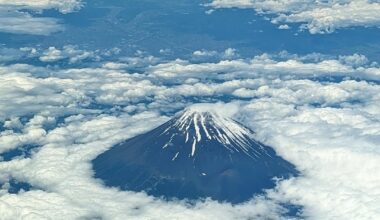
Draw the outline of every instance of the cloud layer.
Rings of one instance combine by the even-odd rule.
[[[380,9],[380,4],[378,1],[364,0],[336,0],[330,1],[294,0],[290,1],[286,0],[273,1],[253,0],[236,0],[232,1],[228,0],[213,0],[208,6],[215,8],[230,8],[234,7],[241,8],[250,8],[254,9],[259,13],[275,15],[271,19],[272,23],[279,24],[282,29],[284,29],[284,24],[289,24],[296,23],[301,24],[300,29],[302,30],[306,29],[313,34],[318,34],[331,33],[338,29],[352,27],[378,27],[380,24],[380,16],[378,12]]]
[[[0,65],[0,154],[27,145],[38,146],[31,156],[26,155],[0,162],[0,185],[15,180],[32,184],[33,190],[10,195],[4,186],[0,191],[0,219],[197,219],[286,219],[286,209],[281,205],[290,203],[304,207],[300,218],[315,219],[368,219],[379,218],[380,175],[376,172],[380,169],[380,103],[380,66],[361,55],[329,57],[318,54],[303,56],[282,53],[275,55],[265,54],[248,59],[225,58],[213,63],[182,60],[163,61],[158,58],[135,57],[122,59],[119,63],[106,62],[90,67],[60,68],[56,66],[44,67],[22,64]],[[93,179],[90,161],[104,151],[121,141],[161,124],[178,111],[195,103],[215,103],[218,108],[240,109],[232,117],[255,130],[258,139],[274,147],[279,154],[296,165],[303,174],[299,177],[279,182],[277,188],[246,203],[234,206],[207,200],[192,204],[181,201],[167,201],[147,196],[143,193],[123,192],[105,187],[98,181]],[[45,55],[49,56],[54,49],[48,49]],[[49,59],[54,64],[59,59]]]

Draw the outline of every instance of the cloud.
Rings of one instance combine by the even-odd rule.
[[[372,132],[379,129],[379,124],[373,122],[372,115],[368,115],[359,108],[321,108],[305,107],[301,109],[289,108],[285,105],[279,105],[268,100],[268,102],[259,101],[249,106],[247,112],[251,117],[245,116],[253,122],[252,117],[262,120],[258,115],[268,114],[267,123],[255,123],[256,129],[268,129],[268,125],[273,121],[277,121],[276,125],[265,132],[259,132],[269,140],[272,145],[282,146],[279,150],[283,152],[290,160],[295,162],[298,168],[303,170],[303,177],[280,183],[278,190],[281,194],[274,196],[286,197],[307,207],[304,214],[308,219],[352,218],[369,219],[378,215],[376,211],[379,204],[373,201],[378,200],[376,185],[380,175],[367,175],[377,170],[380,157],[378,147],[378,135]],[[366,125],[371,132],[366,132]],[[274,109],[279,111],[276,116]],[[262,128],[259,124],[266,125]]]
[[[159,64],[155,66],[150,67],[149,70],[152,74],[168,79],[173,78],[173,79],[193,77],[200,78],[231,79],[238,77],[259,76],[263,75],[275,77],[283,76],[290,77],[302,77],[306,78],[315,77],[348,77],[365,79],[370,80],[379,80],[379,69],[376,65],[372,67],[365,65],[361,65],[357,66],[357,64],[367,64],[366,58],[357,54],[352,56],[342,57],[340,59],[334,58],[325,59],[317,55],[301,57],[296,56],[291,58],[285,56],[281,60],[279,57],[263,54],[248,60],[223,60],[216,63],[205,63],[195,64],[185,60],[176,60],[171,62]],[[312,58],[317,61],[310,60]]]
[[[286,30],[291,28],[286,24],[282,24],[284,25],[280,25],[278,28],[282,30]]]
[[[380,178],[376,171],[380,169],[380,136],[380,105],[379,66],[361,55],[331,57],[315,54],[303,56],[283,53],[275,55],[265,54],[248,59],[233,59],[214,62],[194,62],[186,60],[167,61],[147,56],[130,57],[114,63],[106,62],[90,67],[40,67],[22,64],[0,64],[0,153],[30,144],[39,145],[38,149],[29,157],[20,157],[0,162],[0,184],[13,179],[31,184],[32,190],[12,195],[0,188],[0,219],[208,219],[288,219],[284,204],[302,205],[301,219],[378,219]],[[144,193],[126,192],[104,187],[98,180],[93,179],[90,161],[98,155],[121,141],[151,129],[167,121],[173,114],[196,103],[212,103],[194,105],[210,108],[225,109],[233,118],[254,130],[257,139],[275,148],[278,153],[296,165],[302,173],[300,177],[279,181],[276,188],[244,204],[234,205],[207,200],[191,204],[184,201],[169,201],[148,196]],[[129,72],[128,67],[138,66],[142,73]]]
[[[192,56],[193,60],[198,61],[204,61],[202,62],[213,60],[226,60],[235,59],[239,57],[239,55],[236,49],[232,48],[228,48],[224,51],[222,52],[203,50],[198,50],[193,52]]]
[[[83,5],[81,1],[75,0],[65,0],[61,1],[57,0],[50,1],[46,0],[32,0],[34,1],[20,0],[10,1],[4,0],[0,0],[0,32],[16,34],[43,35],[44,37],[53,33],[63,31],[64,27],[61,20],[55,18],[49,17],[34,16],[32,12],[22,11],[24,9],[31,10],[35,12],[44,10],[49,9],[56,9],[60,12],[65,14],[73,12],[79,10]]]
[[[6,0],[0,0],[0,6],[13,7],[25,9],[39,10],[52,9],[56,9],[60,11],[62,13],[70,13],[80,9],[83,5],[82,1],[80,0],[27,0],[14,0],[10,1]]]
[[[306,29],[312,34],[320,34],[331,33],[338,29],[353,27],[378,27],[380,23],[380,15],[377,13],[380,9],[380,3],[376,1],[364,0],[351,0],[321,1],[313,1],[309,0],[305,1],[299,0],[288,1],[284,0],[276,1],[248,0],[236,0],[232,1],[226,0],[214,0],[206,6],[216,8],[230,8],[234,7],[241,8],[251,8],[262,14],[270,14],[275,16],[271,19],[272,23],[281,24],[280,27],[286,27],[282,25],[293,23],[301,23],[300,30]]]
[[[0,4],[0,32],[3,32],[17,34],[45,35],[49,35],[52,33],[61,31],[64,29],[61,25],[59,20],[54,18],[40,17],[32,17],[29,13],[23,12],[11,11],[9,12],[7,8],[2,8]]]
[[[26,62],[37,59],[42,62],[51,64],[60,65],[65,65],[69,64],[73,66],[75,65],[78,66],[84,62],[82,61],[87,61],[89,64],[92,61],[98,62],[112,58],[120,53],[120,49],[116,48],[99,50],[86,50],[74,45],[65,45],[62,47],[54,47],[52,46],[47,48],[45,47],[25,47],[17,49],[11,48],[0,48],[0,63],[14,62]],[[130,58],[131,62],[127,64],[122,64],[122,66],[130,67],[137,64],[136,62],[140,62],[145,59],[145,63],[151,62],[154,59],[159,60],[152,57],[151,60],[146,58],[138,58],[134,57],[132,63],[132,58]],[[111,69],[111,63],[112,63],[117,64],[114,62],[110,62],[109,66]],[[123,58],[124,62],[129,59]],[[140,65],[144,65],[143,63]]]
[[[24,52],[18,49],[8,48],[0,48],[0,61],[1,63],[6,62],[17,60],[21,58],[25,55]]]
[[[339,58],[340,62],[344,63],[351,66],[358,67],[365,65],[369,63],[369,61],[364,55],[356,54],[352,54],[354,55],[344,56],[340,56]]]
[[[61,50],[54,47],[50,47],[46,50],[43,52],[42,56],[40,56],[39,60],[43,62],[54,62],[59,61],[64,59],[68,59],[70,64],[77,63],[84,60],[88,59],[92,59],[99,60],[100,58],[99,56],[95,54],[97,52],[81,50],[74,46],[70,45],[66,45]]]
[[[62,54],[62,52],[54,47],[49,47],[47,51],[44,52],[43,56],[40,57],[40,60],[44,62],[52,62],[57,61],[65,58],[64,57]]]

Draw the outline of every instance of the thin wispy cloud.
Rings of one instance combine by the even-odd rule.
[[[73,12],[80,9],[83,4],[79,1],[75,0],[53,1],[47,1],[43,0],[39,1],[28,1],[22,0],[10,1],[6,1],[2,0],[0,3],[0,32],[15,34],[41,35],[46,36],[56,32],[64,31],[64,26],[62,25],[62,21],[58,19],[50,17],[39,16],[30,12],[24,11],[27,10],[33,11],[37,13],[44,10],[49,9],[55,9],[64,14]]]

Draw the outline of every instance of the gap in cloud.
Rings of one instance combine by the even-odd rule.
[[[5,183],[1,183],[0,181],[0,192],[1,190],[5,190],[10,194],[17,194],[21,192],[26,192],[31,190],[32,188],[32,187],[29,183],[23,182],[17,181],[19,180],[12,179]]]
[[[4,161],[7,162],[15,159],[26,158],[30,158],[33,154],[37,152],[37,151],[40,146],[38,145],[29,144],[18,147],[17,149],[13,149],[2,153],[0,155],[0,161]]]
[[[288,218],[296,217],[302,219],[303,219],[302,212],[303,212],[303,208],[302,206],[290,203],[284,203],[279,205],[283,206],[286,211],[283,216],[283,217]]]

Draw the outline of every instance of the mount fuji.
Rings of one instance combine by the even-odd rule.
[[[202,108],[194,107],[185,110],[164,124],[144,134],[139,135],[117,145],[97,157],[93,162],[95,177],[101,179],[105,185],[112,187],[118,187],[123,190],[144,191],[153,196],[159,196],[169,199],[173,198],[194,200],[208,197],[215,200],[233,203],[238,203],[246,201],[256,194],[262,193],[264,189],[274,188],[276,178],[288,178],[299,173],[292,164],[279,157],[273,149],[260,143],[254,139],[252,131],[239,123],[214,111],[206,110]]]

